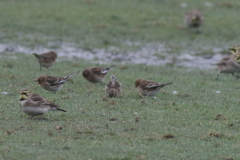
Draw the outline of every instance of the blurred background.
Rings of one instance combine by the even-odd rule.
[[[76,57],[95,61],[99,63],[138,63],[150,65],[185,66],[203,68],[209,68],[211,63],[220,60],[223,55],[229,54],[228,48],[239,44],[240,38],[239,33],[240,15],[239,17],[240,5],[240,0],[172,0],[170,1],[164,0],[70,0],[66,1],[62,0],[43,0],[39,1],[35,0],[0,0],[0,53],[25,53],[30,54],[34,52],[41,53],[51,50],[57,51],[60,56],[66,56],[70,58]],[[187,27],[184,21],[184,16],[186,12],[195,8],[203,13],[204,22],[197,33]]]

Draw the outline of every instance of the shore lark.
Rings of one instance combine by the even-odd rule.
[[[48,75],[43,75],[37,78],[37,81],[40,86],[44,89],[50,91],[54,91],[55,93],[60,89],[62,88],[64,84],[69,78],[78,73],[80,73],[78,72],[80,71],[76,72],[64,77],[59,77]]]
[[[107,68],[102,68],[96,67],[86,68],[82,73],[82,74],[86,80],[88,80],[90,82],[96,83],[103,82],[103,79],[104,81],[106,75],[110,69],[111,68],[115,66],[116,65],[112,66],[111,66]]]
[[[40,71],[42,66],[43,67],[44,67],[48,69],[50,67],[54,64],[57,57],[57,53],[53,51],[50,51],[45,53],[39,54],[33,53],[36,57],[40,66]]]
[[[230,48],[229,49],[233,55],[237,55],[240,54],[240,47],[236,46]]]
[[[225,57],[221,60],[218,62],[214,64],[211,65],[217,65],[219,69],[219,72],[216,79],[217,80],[219,79],[220,73],[224,73],[233,74],[231,75],[238,77],[236,78],[240,78],[240,77],[234,74],[240,72],[240,56],[239,51],[240,51],[239,47],[231,47],[233,48],[229,48],[229,49],[233,54],[229,56]]]
[[[117,80],[115,75],[112,75],[111,78],[112,80],[108,82],[109,83],[105,86],[105,90],[109,96],[109,97],[113,98],[111,97],[117,97],[120,93],[121,91],[122,93],[121,84],[118,80]]]
[[[151,81],[150,80],[138,79],[135,83],[135,85],[138,89],[138,91],[141,97],[142,95],[145,96],[153,96],[162,88],[167,85],[172,84],[172,83],[173,82],[169,83],[162,84]]]
[[[185,21],[188,27],[191,28],[197,28],[201,26],[203,22],[203,17],[201,12],[197,10],[192,10],[190,11],[185,14]]]
[[[61,109],[54,103],[45,99],[45,98],[39,95],[34,93],[30,93],[30,91],[28,90],[23,90],[20,92],[19,103],[20,107],[24,113],[25,113],[30,116],[32,116],[31,118],[34,116],[39,116],[45,114],[49,111],[61,111],[66,112],[66,110]]]

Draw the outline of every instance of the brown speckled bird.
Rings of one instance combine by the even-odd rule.
[[[36,57],[40,66],[40,71],[42,66],[43,67],[44,67],[48,69],[50,67],[54,64],[57,57],[57,53],[53,51],[50,51],[45,53],[39,54],[33,53]]]
[[[109,97],[113,98],[111,97],[117,97],[120,93],[121,91],[122,93],[121,84],[118,80],[117,80],[115,75],[112,75],[111,78],[113,80],[109,81],[109,83],[105,86],[105,90],[109,96]]]
[[[233,54],[229,56],[225,57],[221,60],[218,62],[214,64],[211,65],[217,65],[219,69],[219,72],[216,79],[217,81],[219,78],[220,73],[224,73],[233,74],[231,75],[238,77],[236,78],[240,78],[240,77],[234,74],[240,72],[240,59],[239,48],[237,47],[233,47],[231,48],[230,49],[230,50]]]
[[[62,88],[64,84],[69,78],[78,73],[80,73],[78,72],[80,71],[76,72],[67,76],[63,77],[59,77],[48,75],[43,75],[37,78],[38,85],[39,83],[40,85],[40,86],[46,90],[53,91],[56,93],[58,90]]]
[[[86,68],[82,73],[82,74],[86,80],[87,80],[94,83],[102,82],[105,78],[106,75],[110,69],[111,68],[115,66],[114,64],[113,66],[107,67],[109,68],[104,68],[96,67]]]
[[[142,95],[145,96],[153,96],[162,88],[167,85],[172,84],[172,82],[170,83],[162,84],[151,81],[150,80],[139,79],[135,82],[135,86],[138,88],[138,91],[141,97]]]
[[[185,14],[185,21],[188,27],[191,28],[197,28],[201,26],[203,22],[203,17],[201,12],[197,10],[192,10],[190,11]]]
[[[20,92],[19,103],[20,107],[24,113],[28,114],[26,115],[32,116],[31,119],[34,116],[39,116],[44,114],[48,112],[49,111],[61,111],[66,112],[66,110],[61,109],[54,103],[45,99],[45,98],[39,95],[34,93],[30,93],[30,91],[28,90],[23,90]]]

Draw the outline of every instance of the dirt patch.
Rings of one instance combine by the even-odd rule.
[[[128,42],[127,40],[126,45],[133,45],[138,46],[139,49],[136,51],[121,51],[116,47],[112,46],[105,49],[85,49],[75,47],[74,44],[67,43],[63,43],[55,42],[49,43],[49,48],[39,47],[29,48],[19,45],[4,44],[0,44],[0,53],[1,53],[0,57],[9,55],[11,53],[24,53],[28,54],[37,53],[41,53],[46,52],[52,50],[58,53],[58,56],[70,59],[79,58],[96,62],[102,64],[114,63],[119,64],[135,64],[156,65],[175,66],[179,66],[194,67],[202,69],[216,68],[216,66],[211,66],[212,63],[215,63],[220,60],[225,56],[220,53],[224,50],[220,49],[214,49],[211,51],[208,50],[209,54],[205,53],[201,55],[198,53],[194,53],[193,51],[189,51],[189,53],[185,53],[188,51],[183,51],[183,53],[175,51],[174,50],[174,54],[171,49],[164,46],[164,44],[150,43],[140,47],[139,44],[141,43],[133,42]],[[54,50],[52,46],[57,46]]]

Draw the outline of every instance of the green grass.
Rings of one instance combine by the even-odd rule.
[[[67,82],[61,90],[55,94],[44,90],[33,80],[40,75],[47,74],[58,76],[64,76],[91,66],[108,66],[93,63],[80,59],[69,61],[62,59],[48,70],[39,71],[39,67],[34,56],[21,53],[12,54],[0,53],[0,91],[15,94],[7,95],[0,94],[0,159],[62,159],[105,160],[172,159],[181,160],[192,159],[196,160],[205,159],[239,159],[240,155],[239,151],[240,137],[239,131],[240,125],[239,110],[239,81],[230,75],[221,75],[219,81],[214,80],[218,70],[202,70],[190,68],[136,65],[119,65],[112,69],[105,79],[105,83],[109,81],[111,74],[115,74],[124,88],[119,98],[108,98],[104,90],[105,84],[93,84],[88,82],[79,74],[72,77],[72,81]],[[33,48],[38,47],[58,48],[62,43],[69,42],[84,49],[106,48],[114,46],[126,52],[132,49],[138,49],[148,43],[164,43],[168,53],[190,53],[195,50],[198,56],[211,54],[213,48],[227,48],[236,44],[240,41],[239,30],[239,16],[240,4],[239,0],[207,0],[214,5],[210,7],[204,6],[205,1],[187,0],[183,1],[175,0],[81,0],[38,0],[0,0],[0,7],[1,22],[0,27],[0,43],[9,44],[18,44]],[[45,115],[45,119],[31,118],[20,110],[18,103],[19,91],[24,88],[29,89],[56,103],[68,112],[50,112]],[[138,95],[133,83],[139,78],[148,79],[163,83],[173,82],[173,84],[165,87],[156,95],[157,99],[144,98],[146,103],[141,103],[141,99]],[[183,16],[185,12],[194,8],[201,9],[205,18],[204,24],[201,28],[201,34],[196,34],[188,30],[183,22]],[[141,46],[128,46],[125,41],[140,42]],[[188,3],[186,8],[181,8],[181,3]],[[53,46],[49,45],[50,42],[58,42]],[[61,126],[62,130],[57,130],[55,126]],[[170,135],[174,137],[170,139],[163,138]],[[215,117],[220,113],[222,117]],[[109,121],[114,118],[118,120]],[[172,93],[177,90],[177,94]]]
[[[0,12],[1,16],[0,31],[1,43],[16,43],[31,46],[46,46],[50,42],[72,42],[76,45],[85,49],[100,48],[111,46],[116,46],[124,49],[130,47],[124,43],[127,41],[136,41],[142,44],[153,42],[164,43],[174,51],[174,53],[178,53],[183,50],[212,50],[212,48],[227,48],[230,46],[237,45],[240,40],[239,31],[239,24],[237,23],[240,19],[238,15],[240,8],[240,2],[237,0],[232,0],[228,2],[225,0],[207,0],[213,4],[212,8],[204,5],[205,1],[199,1],[187,0],[183,1],[175,0],[168,1],[156,0],[103,0],[99,1],[95,0],[71,0],[67,1],[59,0],[43,0],[39,1],[33,0],[32,1],[26,0],[2,0],[0,3]],[[196,8],[202,11],[206,21],[201,29],[202,34],[195,34],[187,29],[183,21],[184,12]],[[187,3],[188,7],[184,8],[181,7],[181,3]]]
[[[58,62],[48,70],[44,69],[40,72],[34,55],[16,54],[17,59],[13,59],[11,55],[5,55],[0,60],[1,67],[0,80],[0,92],[9,92],[17,95],[0,95],[0,120],[1,124],[0,137],[0,159],[70,159],[115,160],[160,159],[199,159],[226,159],[230,157],[236,159],[240,157],[239,148],[239,128],[240,124],[239,111],[239,81],[230,75],[221,75],[220,81],[214,80],[217,70],[202,70],[179,67],[168,68],[157,66],[133,65],[117,66],[111,70],[105,79],[105,83],[109,81],[111,74],[115,74],[123,87],[123,91],[119,98],[108,98],[104,90],[105,84],[93,84],[87,81],[79,74],[72,77],[72,81],[66,83],[62,89],[55,94],[42,89],[34,80],[38,76],[45,74],[50,74],[58,76],[63,76],[93,65],[104,66],[76,59],[72,62],[63,60]],[[50,112],[45,115],[45,119],[39,121],[37,117],[30,119],[25,113],[21,112],[18,103],[18,95],[21,88],[26,88],[47,98],[68,111],[66,112]],[[141,99],[137,94],[134,83],[138,77],[164,83],[173,81],[173,84],[165,87],[156,95],[157,99],[145,98],[146,103],[141,103]],[[163,139],[166,134],[174,135],[173,139]],[[216,119],[216,114],[222,114],[222,118]],[[117,121],[110,121],[112,117],[117,117]],[[62,127],[62,130],[56,130],[57,125]],[[172,91],[178,91],[175,96]],[[214,92],[221,91],[221,93]]]

